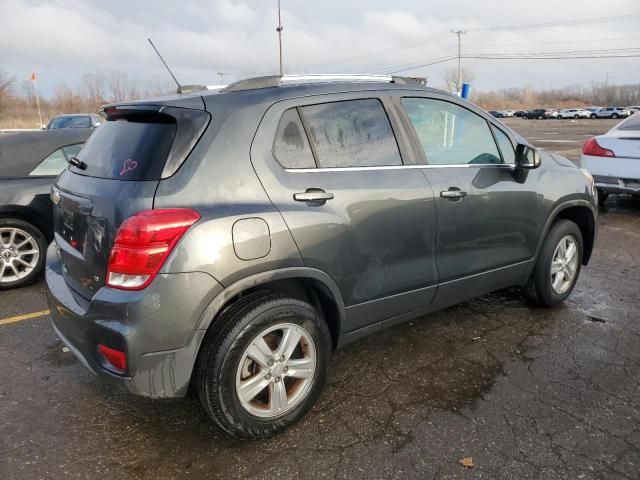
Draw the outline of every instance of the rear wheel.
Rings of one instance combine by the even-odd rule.
[[[22,220],[5,218],[0,220],[0,290],[23,286],[34,282],[42,273],[44,266],[47,243],[45,238],[38,228]]]
[[[552,307],[561,303],[571,294],[580,273],[583,255],[583,239],[579,228],[573,221],[563,219],[555,222],[551,228],[544,242],[527,289],[530,298],[535,298],[538,304],[548,307]]]
[[[611,118],[615,119],[619,118],[619,115],[617,113],[613,113],[615,114],[612,114]]]
[[[318,311],[309,302],[272,292],[259,292],[248,295],[221,313],[214,329],[207,334],[198,362],[196,377],[198,395],[207,413],[224,431],[232,436],[244,438],[267,438],[282,432],[305,415],[317,400],[326,381],[331,350],[330,336],[326,323]]]

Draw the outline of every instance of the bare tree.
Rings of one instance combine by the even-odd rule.
[[[13,98],[13,88],[15,79],[1,72],[0,73],[0,111],[4,111],[8,107],[11,102]]]
[[[458,71],[457,67],[453,67],[444,70],[442,74],[442,79],[444,83],[446,90],[453,92],[460,91],[461,87],[462,86],[458,86]],[[461,72],[462,83],[470,83],[474,80],[475,76],[472,71],[462,67]]]
[[[106,102],[105,97],[105,79],[104,74],[100,73],[90,74],[91,73],[86,73],[81,76],[81,85],[84,96],[90,110],[94,110]]]
[[[106,83],[111,97],[110,100],[116,102],[135,99],[139,97],[139,91],[135,79],[132,78],[124,72],[118,71],[113,71],[108,77]]]

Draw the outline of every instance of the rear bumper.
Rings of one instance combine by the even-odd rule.
[[[608,193],[623,193],[640,194],[640,159],[635,158],[611,157],[598,157],[587,155],[582,155],[580,162],[580,166],[586,169],[593,175],[595,184],[598,190],[604,191]]]
[[[120,291],[108,288],[101,288],[90,301],[85,300],[69,288],[63,277],[59,260],[53,243],[48,252],[46,272],[47,294],[53,326],[61,339],[81,362],[95,373],[110,378],[135,394],[155,398],[182,397],[187,390],[199,347],[205,332],[196,328],[207,305],[223,288],[209,275],[201,272],[158,275],[150,286],[139,292]],[[127,371],[117,372],[98,351],[98,343],[125,352],[127,357]]]

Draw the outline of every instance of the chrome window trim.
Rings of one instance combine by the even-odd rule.
[[[515,170],[516,166],[512,164],[452,164],[450,165],[412,165],[374,166],[352,167],[336,167],[314,168],[292,169],[283,169],[289,173],[303,173],[326,172],[362,171],[386,170],[407,169],[423,169],[446,168],[500,168],[504,169]]]

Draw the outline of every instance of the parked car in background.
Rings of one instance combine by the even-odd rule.
[[[71,128],[96,128],[102,124],[102,118],[96,114],[64,114],[62,115],[58,115],[52,118],[47,127],[47,130]]]
[[[521,110],[519,110],[514,112],[514,117],[523,118],[525,116],[526,112],[527,111]]]
[[[381,76],[271,76],[238,81],[221,90],[106,106],[107,121],[90,138],[76,162],[59,176],[53,188],[55,241],[48,250],[46,276],[52,321],[60,338],[85,365],[140,395],[159,398],[184,396],[191,384],[208,414],[225,432],[235,437],[262,438],[280,433],[310,411],[326,382],[332,350],[366,335],[481,294],[513,285],[524,287],[532,299],[547,307],[559,304],[570,295],[581,269],[590,259],[597,227],[597,203],[592,178],[566,159],[531,147],[525,140],[468,101],[402,78]]]
[[[515,113],[515,111],[513,110],[501,110],[502,113],[505,118],[514,117]]]
[[[525,112],[524,117],[524,118],[531,119],[541,119],[550,118],[549,115],[551,114],[551,110],[545,109],[533,109]]]
[[[625,107],[631,112],[629,113],[634,114],[640,112],[640,106],[636,105],[632,106]]]
[[[493,110],[488,112],[490,114],[495,118],[504,118],[504,114],[500,111],[497,111]]]
[[[588,107],[583,110],[585,110],[589,112],[589,118],[593,119],[597,118],[597,113],[600,109],[600,107]]]
[[[640,115],[633,115],[615,126],[605,134],[591,138],[585,142],[580,162],[581,167],[586,169],[592,174],[599,193],[599,202],[604,203],[610,194],[627,193],[640,197]]]
[[[67,167],[67,162],[70,157],[77,155],[83,144],[93,131],[88,129],[66,129],[58,130],[13,133],[0,136],[0,290],[25,285],[37,279],[44,269],[46,247],[53,238],[52,204],[50,199],[51,189],[56,176]]]
[[[571,118],[575,119],[584,118],[590,118],[591,114],[588,110],[582,109],[563,109],[557,113],[558,118],[567,119]]]
[[[621,118],[625,118],[631,115],[631,111],[626,108],[622,107],[606,107],[601,109],[596,112],[597,118],[610,118],[614,119]]]

